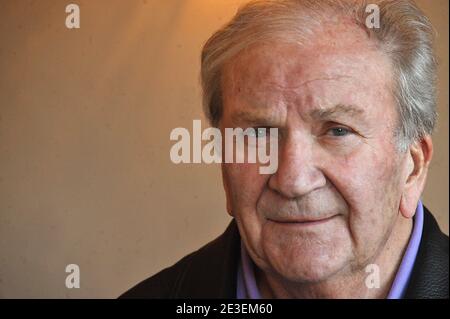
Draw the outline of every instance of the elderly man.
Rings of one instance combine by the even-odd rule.
[[[258,163],[222,163],[222,170],[228,213],[234,218],[223,235],[170,267],[137,285],[121,297],[132,298],[448,298],[448,237],[441,232],[434,218],[420,201],[433,151],[431,136],[436,119],[435,82],[436,65],[432,49],[432,28],[428,20],[411,0],[376,0],[369,2],[380,10],[379,26],[368,25],[368,4],[363,1],[339,0],[283,0],[252,2],[241,8],[231,22],[213,35],[203,48],[201,70],[205,107],[212,124],[222,131],[226,128],[278,128],[278,168],[274,174],[259,174]]]

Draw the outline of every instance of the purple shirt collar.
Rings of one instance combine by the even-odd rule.
[[[415,262],[422,236],[423,222],[423,203],[419,200],[413,222],[414,223],[412,233],[404,255],[401,263],[399,267],[391,288],[386,299],[399,299],[403,296],[409,281]],[[262,298],[256,283],[254,272],[254,265],[247,252],[244,245],[241,240],[241,261],[238,265],[237,286],[237,299],[260,299]]]

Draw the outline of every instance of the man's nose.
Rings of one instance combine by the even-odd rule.
[[[301,135],[301,133],[290,134],[279,146],[279,151],[278,168],[275,174],[270,177],[269,183],[269,187],[287,198],[294,198],[308,194],[314,190],[324,186],[327,180],[318,166],[319,160],[314,153],[314,140]]]

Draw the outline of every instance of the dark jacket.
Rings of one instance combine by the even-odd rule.
[[[236,298],[237,268],[240,256],[240,237],[235,220],[233,220],[222,235],[198,250],[188,255],[172,266],[143,281],[119,297],[121,298]],[[448,237],[441,232],[435,219],[428,210],[424,207],[424,224],[422,237],[418,253],[409,284],[405,293],[405,298],[449,298],[449,283],[448,279],[449,265],[449,256]]]

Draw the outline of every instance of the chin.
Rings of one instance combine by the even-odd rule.
[[[277,275],[282,277],[290,282],[301,283],[305,284],[308,283],[318,283],[324,281],[328,279],[337,273],[345,267],[345,262],[339,263],[325,263],[320,260],[313,260],[306,262],[299,260],[291,260],[292,264],[284,264],[284,265],[275,263],[271,265],[275,271]]]
[[[278,235],[276,239],[266,235],[263,245],[264,254],[269,267],[276,274],[291,282],[308,283],[319,282],[325,280],[344,269],[351,262],[351,250],[350,243],[334,233],[332,237],[320,236],[309,236],[305,235],[292,239],[288,239]]]

